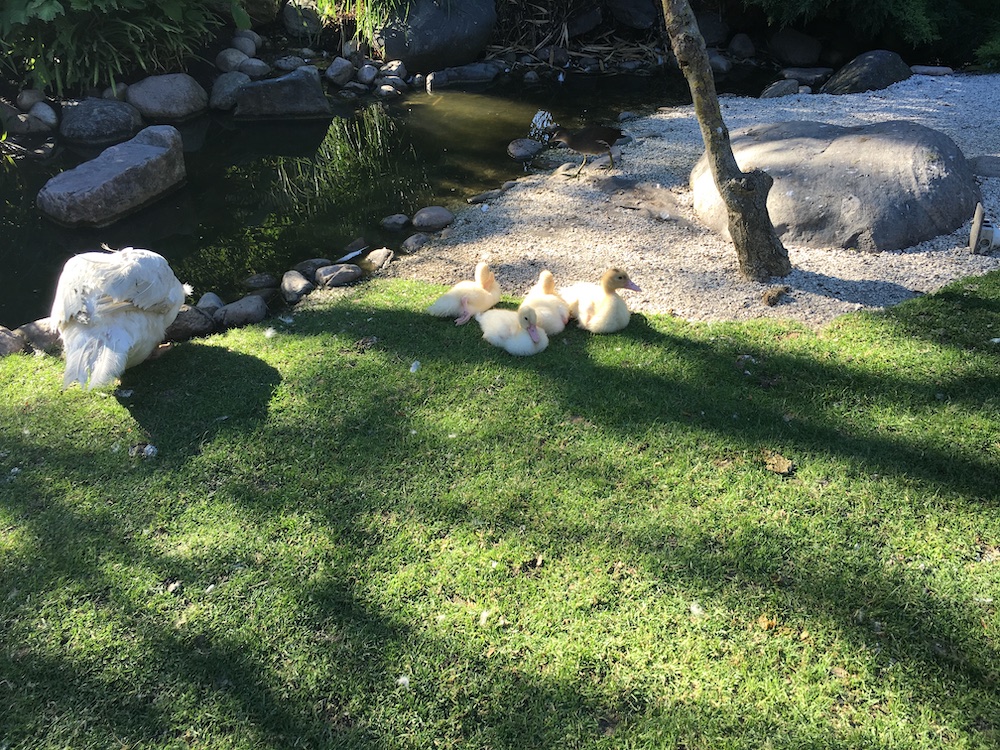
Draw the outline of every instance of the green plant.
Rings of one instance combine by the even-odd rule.
[[[320,13],[323,17],[342,24],[346,20],[352,20],[355,25],[355,37],[369,44],[375,44],[377,35],[389,17],[406,7],[409,0],[318,0],[317,5]]]
[[[20,80],[41,88],[52,89],[58,94],[112,83],[139,71],[150,73],[175,69],[195,53],[199,46],[221,22],[207,0],[167,0],[163,2],[148,0],[69,0],[9,0],[0,11],[0,33],[7,55],[8,68],[12,68]],[[245,11],[234,1],[232,8],[237,23],[244,22]]]

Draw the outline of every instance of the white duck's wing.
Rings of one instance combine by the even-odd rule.
[[[66,262],[58,283],[51,315],[60,324],[79,317],[91,319],[98,315],[131,307],[152,313],[168,314],[183,301],[185,290],[163,257],[150,251],[131,248],[112,253],[89,252],[75,256]]]

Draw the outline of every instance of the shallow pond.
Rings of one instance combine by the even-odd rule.
[[[664,71],[650,76],[579,78],[534,87],[496,88],[476,93],[449,90],[433,95],[416,93],[391,104],[376,103],[342,112],[330,122],[286,125],[238,125],[223,117],[207,117],[183,127],[188,181],[179,190],[136,215],[102,230],[71,230],[53,226],[34,209],[34,196],[49,177],[81,160],[69,152],[45,164],[22,161],[0,169],[0,324],[11,328],[47,315],[60,269],[69,256],[107,244],[114,248],[130,245],[154,250],[167,257],[180,280],[193,284],[197,295],[214,290],[229,301],[237,295],[239,281],[256,272],[280,273],[301,260],[314,257],[338,258],[351,241],[363,236],[371,246],[396,249],[409,232],[388,234],[378,226],[382,217],[436,204],[458,209],[467,198],[523,174],[523,167],[505,153],[510,140],[528,135],[533,117],[540,109],[550,112],[555,122],[571,128],[594,122],[612,123],[622,110],[643,113],[691,101],[686,84],[677,71]]]

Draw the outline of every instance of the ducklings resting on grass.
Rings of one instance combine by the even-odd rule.
[[[607,333],[619,331],[626,327],[630,318],[630,312],[625,302],[617,293],[618,289],[641,291],[640,287],[633,282],[624,270],[617,268],[609,268],[602,276],[599,284],[591,283],[578,283],[560,290],[560,294],[569,306],[571,315],[578,319],[580,327],[595,333]]]
[[[530,307],[522,305],[517,311],[510,310],[492,309],[475,316],[483,331],[483,338],[495,346],[502,348],[512,355],[527,356],[543,351],[547,346],[548,338],[545,330],[538,325],[536,311]]]
[[[464,280],[456,284],[428,307],[427,312],[438,317],[453,317],[457,326],[467,322],[476,314],[489,310],[500,300],[501,291],[493,273],[486,262],[479,262],[475,270],[475,281]]]
[[[569,305],[557,294],[554,278],[551,272],[544,269],[540,274],[537,282],[528,292],[521,306],[528,306],[535,310],[538,324],[547,334],[552,335],[563,331],[570,318]]]

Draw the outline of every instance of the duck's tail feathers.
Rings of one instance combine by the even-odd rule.
[[[91,335],[76,337],[70,336],[64,341],[66,361],[66,369],[62,386],[68,389],[74,382],[90,390],[101,388],[114,382],[124,372],[129,352],[128,342],[109,332],[104,332],[100,335],[94,335],[91,331]]]

